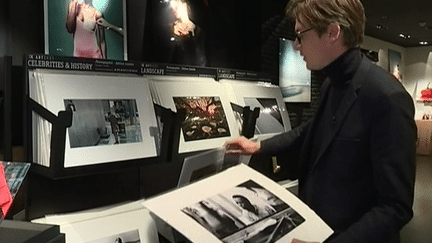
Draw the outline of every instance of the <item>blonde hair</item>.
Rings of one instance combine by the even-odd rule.
[[[290,0],[286,8],[286,14],[294,19],[299,19],[300,15],[305,18],[310,27],[316,30],[320,37],[327,29],[330,24],[336,23],[340,26],[344,40],[345,46],[349,48],[358,47],[363,41],[366,19],[363,6],[359,0]]]

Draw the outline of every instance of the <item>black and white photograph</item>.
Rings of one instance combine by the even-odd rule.
[[[290,242],[295,238],[313,242],[322,242],[333,233],[332,229],[313,211],[296,196],[269,178],[243,163],[239,163],[227,169],[198,181],[178,188],[167,193],[145,200],[143,204],[153,215],[168,223],[191,242],[219,243],[224,242]]]
[[[255,134],[281,133],[285,131],[283,122],[281,114],[279,107],[275,98],[263,98],[245,97],[244,101],[246,105],[253,109],[257,107],[260,108],[260,113],[257,119],[255,129]]]
[[[136,100],[109,100],[105,99],[95,100],[72,100],[68,99],[64,101],[65,107],[70,106],[73,112],[72,126],[68,130],[71,148],[91,146],[111,145],[142,142],[142,137],[138,110]]]
[[[109,236],[99,239],[86,242],[87,243],[141,243],[138,229],[135,230],[119,234]]]
[[[64,168],[105,163],[158,156],[156,144],[158,134],[154,132],[158,127],[148,81],[140,77],[128,75],[114,76],[102,73],[86,72],[47,71],[39,70],[30,75],[30,97],[53,114],[57,114],[69,106],[72,111],[72,126],[68,128],[66,134]],[[35,153],[35,159],[40,157],[39,164],[49,166],[50,149],[49,145],[51,130],[51,126],[37,126],[48,121],[41,121],[34,116],[33,133]]]
[[[185,141],[190,141],[208,139],[223,137],[230,137],[230,131],[223,106],[219,97],[173,97],[177,110],[184,109],[185,111],[185,119],[182,124],[182,130]]]
[[[252,110],[259,108],[260,112],[255,125],[254,137],[258,139],[265,139],[286,131],[292,130],[289,117],[282,95],[280,87],[270,83],[254,81],[240,80],[230,80],[224,79],[219,81],[226,89],[232,103],[235,118],[240,132],[241,132],[242,118],[242,109],[238,109],[247,106]]]
[[[306,221],[301,215],[276,196],[252,180],[248,180],[240,185],[182,209],[184,213],[191,217],[222,241],[227,243],[230,242],[274,242],[276,241]]]

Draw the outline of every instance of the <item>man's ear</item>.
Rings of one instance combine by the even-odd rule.
[[[335,23],[332,23],[328,26],[327,31],[327,35],[328,35],[330,40],[333,42],[337,41],[338,39],[342,38],[342,34],[341,29],[339,24]]]

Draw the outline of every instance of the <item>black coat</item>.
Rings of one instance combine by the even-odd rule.
[[[310,157],[314,136],[312,128],[317,126],[317,120],[313,118],[308,122],[288,132],[261,142],[261,151],[266,154],[274,155],[288,151],[294,147],[301,147],[299,166],[300,170],[299,187],[299,197],[313,209],[335,232],[329,241],[346,243],[355,242],[397,242],[398,234],[401,229],[413,216],[412,208],[415,176],[415,144],[417,131],[414,120],[414,107],[412,99],[400,83],[387,72],[370,62],[367,58],[363,57],[360,65],[351,81],[347,82],[348,87],[337,111],[332,119],[331,131],[322,139],[321,148],[316,159],[312,161]],[[324,109],[323,100],[327,100],[330,80],[326,79],[321,88],[321,100],[315,118],[328,114],[320,114]]]

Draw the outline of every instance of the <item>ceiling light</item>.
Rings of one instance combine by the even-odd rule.
[[[426,21],[420,21],[419,24],[419,26],[423,27],[426,26]]]
[[[419,44],[422,45],[428,45],[428,42],[426,41],[420,41]]]
[[[410,35],[406,35],[402,33],[400,33],[399,36],[400,38],[407,39],[411,38],[411,36]]]
[[[377,26],[376,24],[376,28],[379,29],[389,29],[386,27],[378,24]]]

